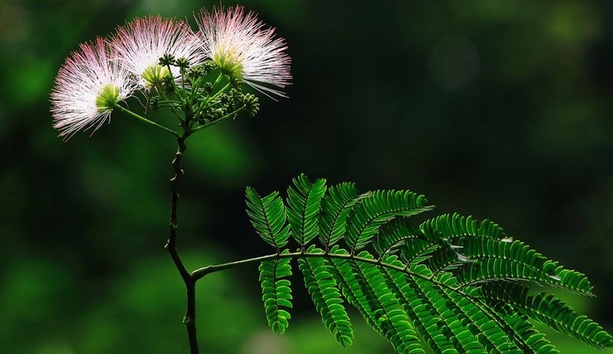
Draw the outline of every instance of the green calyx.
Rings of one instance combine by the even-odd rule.
[[[212,58],[214,62],[223,74],[227,75],[231,80],[242,80],[243,67],[241,62],[233,53],[229,52],[225,52],[216,55]]]
[[[147,86],[151,87],[152,86],[158,86],[162,84],[167,76],[171,75],[168,67],[157,64],[158,65],[153,65],[146,68],[143,72],[142,77],[145,81]]]
[[[100,93],[96,98],[96,107],[99,113],[110,111],[114,108],[116,104],[123,100],[120,91],[120,87],[113,84],[108,84],[103,87]]]

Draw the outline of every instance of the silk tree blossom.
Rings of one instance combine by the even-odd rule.
[[[74,52],[68,57],[58,73],[51,95],[51,111],[54,121],[53,127],[60,131],[60,136],[68,139],[78,131],[93,128],[92,133],[99,129],[104,122],[109,121],[112,110],[121,102],[131,96],[136,88],[131,73],[110,60],[110,49],[104,39],[98,38],[95,42],[82,44],[79,50]]]
[[[275,37],[275,28],[264,28],[265,24],[257,19],[255,13],[251,12],[245,13],[243,6],[237,6],[226,11],[222,8],[208,12],[205,8],[196,16],[196,20],[206,56],[215,62],[222,72],[233,78],[245,81],[248,85],[270,97],[270,94],[286,97],[282,91],[269,86],[283,88],[289,84],[291,79],[290,68],[291,59],[287,53],[287,46],[283,38]]]
[[[166,54],[170,54],[177,59],[182,58],[186,59],[191,66],[201,64],[205,58],[200,46],[198,38],[185,22],[171,19],[165,19],[160,16],[152,16],[148,17],[137,18],[124,26],[120,26],[110,40],[111,45],[117,53],[117,60],[137,77],[140,88],[148,88],[157,85],[168,75],[168,68],[159,65],[159,59]],[[171,74],[178,79],[179,73],[178,68],[171,66]]]

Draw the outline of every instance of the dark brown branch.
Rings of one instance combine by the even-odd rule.
[[[187,328],[190,351],[191,354],[199,354],[196,326],[196,304],[195,287],[196,281],[186,268],[177,250],[177,234],[179,223],[177,211],[179,198],[178,185],[184,174],[180,166],[183,155],[187,147],[184,140],[189,136],[187,132],[177,139],[178,144],[178,148],[172,163],[175,174],[170,180],[171,188],[171,208],[168,240],[165,246],[186,286],[187,300],[186,312],[183,321]]]

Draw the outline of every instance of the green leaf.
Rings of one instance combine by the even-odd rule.
[[[305,285],[312,299],[317,311],[319,312],[326,327],[335,337],[338,342],[344,346],[351,346],[353,339],[353,332],[349,317],[345,308],[335,280],[329,271],[324,257],[307,257],[309,258],[299,259],[299,267],[304,276]],[[323,250],[313,247],[308,248],[308,253],[324,253]]]
[[[378,237],[373,240],[373,246],[377,254],[381,257],[387,254],[392,254],[396,252],[404,245],[412,245],[421,239],[426,240],[419,228],[410,223],[408,223],[406,219],[395,219],[386,224],[381,227]]]
[[[246,187],[246,194],[247,213],[254,228],[263,240],[278,250],[287,244],[288,239],[290,235],[290,228],[288,224],[284,205],[282,200],[276,191],[263,198],[251,187]]]
[[[489,220],[483,220],[480,224],[470,216],[462,216],[455,213],[453,214],[444,214],[424,222],[420,226],[425,236],[430,239],[451,239],[464,236],[484,237],[504,240],[511,240],[504,232],[503,229],[493,222]]]
[[[290,186],[287,191],[288,195],[287,202],[288,206],[287,213],[290,224],[293,237],[298,242],[301,247],[304,247],[319,234],[319,229],[318,220],[322,199],[326,191],[325,179],[318,179],[312,184],[305,175],[301,175],[293,179],[294,187]]]
[[[418,327],[427,328],[420,333],[428,342],[434,344],[431,348],[442,347],[446,348],[450,344],[443,338],[455,338],[451,343],[459,352],[508,352],[516,350],[505,331],[506,329],[504,323],[499,322],[496,317],[483,311],[482,304],[472,298],[467,294],[456,290],[448,272],[433,279],[424,279],[420,277],[407,277],[406,273],[387,268],[386,272],[389,286],[405,306],[414,305],[422,311],[412,308],[406,310],[412,312]],[[401,266],[402,264],[394,255],[381,260],[386,264]],[[437,320],[437,324],[432,323],[433,318]],[[441,336],[441,329],[445,333]]]
[[[254,190],[247,189],[248,212],[257,233],[276,250],[259,268],[268,323],[275,332],[285,332],[290,316],[287,309],[291,308],[290,259],[297,259],[308,291],[326,327],[342,345],[350,345],[354,336],[345,305],[354,306],[373,329],[385,337],[397,353],[424,353],[427,345],[436,353],[558,353],[557,349],[529,321],[537,321],[599,349],[613,348],[613,337],[594,321],[575,312],[560,300],[547,293],[528,295],[526,283],[550,285],[584,295],[592,295],[592,286],[584,274],[564,267],[523,243],[506,235],[500,226],[489,220],[479,222],[468,216],[445,214],[415,225],[409,222],[409,217],[430,209],[424,197],[408,191],[379,191],[360,194],[352,183],[342,183],[326,190],[325,180],[316,180],[313,184],[302,174],[288,190],[287,209],[276,192],[262,199]],[[286,247],[290,232],[299,244],[300,250],[291,252]]]
[[[445,325],[445,322],[439,311],[433,302],[438,296],[433,300],[419,287],[417,281],[411,279],[401,272],[386,269],[385,273],[387,284],[402,304],[406,312],[413,324],[425,341],[435,352],[440,353],[447,351],[455,351],[459,343],[458,341],[452,341],[454,336]],[[429,283],[424,280],[423,284]]]
[[[382,334],[377,322],[375,315],[382,310],[378,303],[368,300],[376,296],[369,287],[364,285],[364,279],[358,276],[361,272],[358,267],[356,262],[351,259],[345,258],[350,255],[344,249],[334,246],[328,253],[337,256],[341,256],[344,258],[330,257],[330,270],[341,290],[342,295],[351,305],[357,309],[371,327]]]
[[[330,187],[322,202],[322,210],[319,217],[320,231],[320,242],[326,249],[336,243],[344,235],[346,228],[346,221],[348,216],[355,204],[359,202],[362,198],[358,196],[357,189],[353,183],[343,183]]]
[[[500,320],[506,324],[513,336],[513,341],[521,348],[523,353],[527,352],[541,354],[556,354],[560,352],[548,341],[543,333],[537,331],[530,322],[528,322],[527,317],[508,304],[500,303],[496,304],[492,304],[491,310],[500,317]]]
[[[519,240],[508,242],[503,242],[494,239],[478,238],[466,238],[459,242],[463,250],[463,254],[475,263],[468,267],[459,275],[465,283],[482,282],[486,280],[507,279],[523,279],[541,283],[545,283],[586,295],[591,295],[592,286],[584,275],[578,272],[565,269],[556,262],[549,260],[541,254]]]
[[[383,190],[374,192],[365,198],[357,205],[353,209],[349,216],[347,224],[347,232],[345,237],[345,241],[352,252],[362,249],[370,242],[373,237],[377,235],[381,226],[393,219],[397,217],[406,217],[418,214],[432,209],[432,207],[426,205],[427,201],[424,196],[408,191],[390,191]]]
[[[553,329],[579,339],[592,346],[601,349],[605,349],[613,346],[613,337],[606,332],[601,326],[584,315],[580,315],[562,301],[551,294],[541,293],[534,295],[528,295],[528,288],[516,283],[489,283],[481,288],[481,292],[483,296],[490,300],[502,301],[516,308],[529,317],[547,325]]]
[[[402,354],[417,353],[425,353],[417,333],[409,319],[408,315],[394,294],[388,287],[380,268],[372,263],[362,262],[356,262],[359,272],[358,276],[362,278],[362,286],[370,288],[373,294],[368,300],[376,304],[378,311],[374,313],[379,331],[384,334],[397,352]],[[367,252],[361,252],[357,257],[364,258],[372,258]]]
[[[508,237],[498,225],[490,221],[484,221],[480,225],[470,217],[466,217],[455,214],[446,214],[424,222],[420,227],[424,235],[436,248],[428,254],[429,261],[428,265],[434,272],[462,266],[456,275],[462,284],[473,285],[498,280],[525,280],[540,283],[545,283],[586,295],[591,295],[592,286],[584,275],[578,272],[565,269],[556,262],[552,261],[522,242]]]
[[[287,329],[291,316],[287,309],[292,308],[292,303],[291,284],[287,277],[291,276],[291,258],[280,258],[278,259],[262,261],[259,268],[260,274],[260,280],[262,291],[262,300],[264,304],[267,321],[273,332],[281,334]]]

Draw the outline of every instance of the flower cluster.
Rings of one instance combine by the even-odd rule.
[[[286,53],[287,47],[283,39],[274,37],[274,29],[263,30],[264,23],[258,20],[253,12],[245,14],[243,8],[237,7],[226,12],[219,10],[210,13],[203,9],[196,19],[201,37],[204,42],[204,49],[206,56],[210,58],[228,75],[242,79],[249,85],[261,92],[268,93],[284,97],[283,92],[261,84],[263,83],[282,88],[289,84],[291,77],[289,73],[290,58]]]
[[[290,84],[290,59],[284,39],[276,36],[274,28],[265,28],[264,23],[258,20],[255,14],[238,7],[223,9],[203,10],[194,16],[198,28],[196,32],[184,21],[153,16],[138,18],[116,29],[115,33],[106,38],[98,38],[95,42],[82,44],[79,49],[71,54],[59,71],[51,95],[51,111],[54,121],[54,127],[59,130],[61,136],[68,139],[77,131],[91,129],[93,133],[104,123],[110,120],[111,112],[115,109],[123,110],[140,119],[155,125],[159,125],[130,111],[121,103],[138,92],[142,93],[153,108],[168,107],[189,114],[180,120],[184,129],[193,122],[200,124],[195,130],[218,119],[235,116],[242,109],[254,115],[259,107],[256,96],[242,93],[240,87],[244,83],[269,97],[286,97],[282,89]],[[172,93],[179,97],[174,101],[167,99]],[[216,69],[219,73],[216,79],[211,75]]]
[[[108,119],[115,105],[134,94],[135,86],[129,71],[109,59],[108,43],[99,37],[94,43],[82,44],[79,51],[73,52],[60,69],[51,96],[52,107],[51,111],[55,120],[54,127],[60,131],[60,135],[68,138],[79,130],[91,128],[95,131]]]
[[[168,73],[167,68],[160,65],[158,60],[167,53],[177,58],[183,58],[193,65],[200,65],[205,59],[200,41],[187,24],[170,19],[165,19],[157,16],[136,19],[124,26],[119,27],[116,32],[111,38],[110,43],[117,61],[136,76],[140,87],[145,88],[159,85]],[[170,73],[177,78],[177,71]]]

